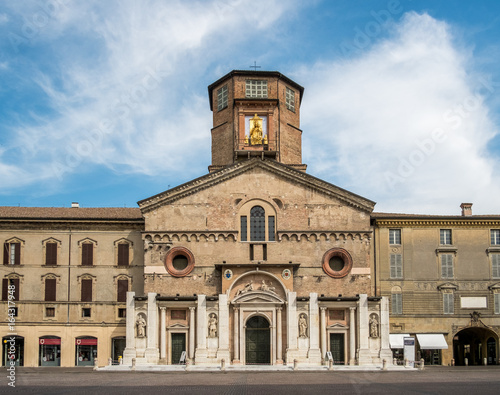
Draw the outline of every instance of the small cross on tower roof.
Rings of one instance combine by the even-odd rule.
[[[255,72],[257,69],[257,68],[261,68],[261,66],[257,66],[256,63],[256,61],[254,61],[254,65],[253,66],[249,66],[250,68],[254,68]]]

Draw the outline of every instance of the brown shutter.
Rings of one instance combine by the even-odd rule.
[[[45,279],[45,301],[56,301],[56,279]]]
[[[83,244],[82,245],[82,266],[92,266],[93,264],[93,244],[89,243],[85,243]]]
[[[118,244],[118,265],[121,266],[128,266],[129,264],[129,244]]]
[[[14,264],[16,265],[20,265],[21,246],[20,243],[14,243],[15,249],[15,257]]]
[[[124,279],[126,280],[118,280],[117,289],[118,287],[117,297],[117,301],[120,302],[126,302],[126,294],[128,290],[128,280]]]
[[[9,279],[5,278],[3,279],[2,280],[2,301],[7,301],[8,299],[8,280]]]
[[[46,244],[46,259],[45,264],[49,266],[56,266],[57,264],[57,243],[51,242],[47,243]]]
[[[92,279],[83,279],[81,282],[81,301],[84,302],[91,302],[92,300]]]
[[[9,243],[4,243],[3,259],[3,263],[4,265],[8,265],[9,263],[9,251],[10,253]]]
[[[19,285],[20,287],[20,280],[18,279],[11,279],[10,284],[14,285],[14,300],[17,301],[19,300],[20,290]]]

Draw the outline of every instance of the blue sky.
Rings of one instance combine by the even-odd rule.
[[[278,70],[306,88],[301,112],[303,135],[303,162],[308,164],[308,173],[377,202],[375,211],[440,214],[459,214],[461,202],[474,202],[473,214],[500,214],[500,94],[500,1],[327,1],[220,0],[210,1],[93,1],[47,0],[2,2],[0,8],[0,205],[69,207],[73,200],[85,207],[101,206],[136,207],[136,202],[207,173],[210,162],[210,129],[212,125],[206,86],[233,69],[249,69],[255,60],[264,70]]]

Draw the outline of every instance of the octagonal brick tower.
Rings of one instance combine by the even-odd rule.
[[[233,70],[212,84],[208,88],[211,109],[213,113],[212,144],[212,162],[209,168],[210,173],[228,165],[257,156],[273,159],[301,171],[306,171],[306,165],[302,163],[300,117],[300,109],[304,88],[279,72],[273,71],[249,71]],[[252,132],[255,118],[261,127],[262,139],[252,139]]]

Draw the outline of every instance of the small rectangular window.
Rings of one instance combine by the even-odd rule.
[[[118,244],[118,266],[128,266],[129,264],[129,244],[127,243],[120,243],[122,244]]]
[[[449,229],[441,229],[440,232],[440,244],[443,245],[451,245],[452,243],[452,231]]]
[[[500,229],[493,229],[495,230],[491,230],[491,245],[500,245]]]
[[[55,317],[55,308],[53,307],[46,307],[45,312],[45,316],[48,317]]]
[[[82,308],[82,317],[85,318],[90,318],[91,316],[91,308]]]
[[[398,293],[399,294],[392,294],[391,297],[392,310],[392,314],[402,314],[402,294]]]
[[[393,278],[402,278],[403,276],[403,270],[402,255],[400,254],[391,254],[390,257],[390,277]]]
[[[45,245],[45,254],[46,252],[45,259],[45,265],[50,266],[56,266],[57,264],[57,243],[53,242],[47,242]]]
[[[495,278],[500,278],[500,254],[491,254],[492,268],[492,277]]]
[[[444,314],[454,314],[454,294],[452,293],[446,293],[444,294],[443,295],[443,310]]]
[[[285,96],[286,102],[286,106],[289,110],[294,111],[295,111],[295,92],[291,89],[287,87],[286,88],[286,92]]]
[[[126,318],[126,308],[119,308],[118,311],[118,318]]]
[[[494,296],[494,304],[495,314],[500,314],[500,293],[495,293]]]
[[[275,241],[275,217],[273,216],[269,216],[268,219],[268,240],[271,241]]]
[[[8,308],[8,314],[14,317],[18,317],[18,307],[12,307]]]
[[[399,229],[389,229],[389,244],[392,245],[400,245],[401,243],[401,230]]]
[[[266,80],[247,80],[246,83],[246,97],[253,98],[266,98],[268,97],[268,93],[267,82]]]
[[[441,257],[441,278],[446,279],[450,279],[454,277],[453,269],[453,255],[451,254],[442,254]]]
[[[92,279],[82,279],[81,282],[81,301],[84,302],[91,302],[92,300]]]
[[[45,301],[56,301],[56,279],[46,278],[45,281]]]
[[[217,90],[217,105],[218,111],[222,110],[228,106],[228,89],[227,85],[225,85]]]
[[[241,216],[240,219],[240,226],[241,230],[240,235],[241,241],[247,241],[247,216]]]
[[[93,248],[95,246],[91,243],[85,243],[83,244],[82,245],[82,266],[93,266]]]

